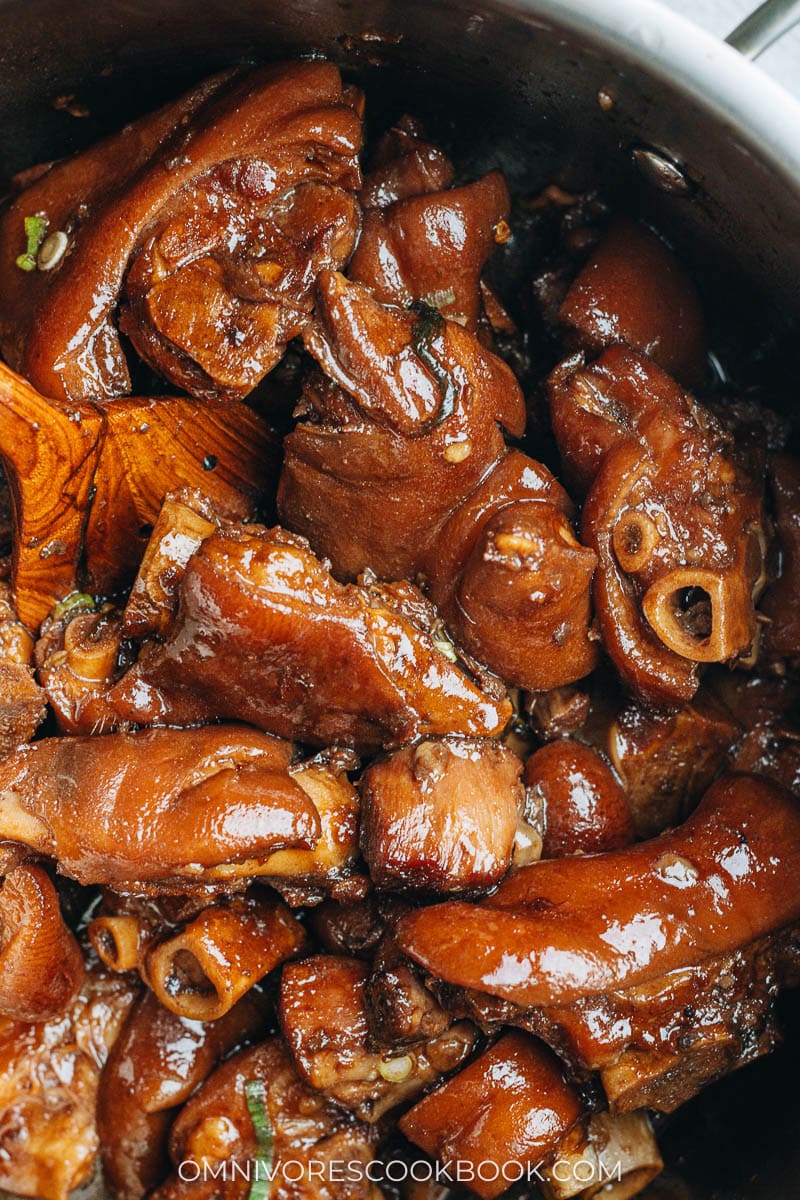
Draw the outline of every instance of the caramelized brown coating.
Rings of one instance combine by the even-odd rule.
[[[108,695],[122,721],[185,724],[222,718],[236,719],[317,745],[343,744],[366,748],[408,741],[420,736],[449,732],[485,735],[500,731],[511,713],[508,701],[492,701],[437,647],[431,634],[386,604],[386,596],[363,587],[339,585],[301,539],[276,529],[253,526],[221,529],[195,552],[180,584],[178,616],[164,645],[148,645],[135,665]]]
[[[370,959],[385,932],[386,923],[379,897],[373,890],[362,901],[342,902],[331,899],[326,900],[315,909],[311,916],[311,925],[315,936],[324,950],[332,954]]]
[[[715,696],[726,708],[737,728],[737,737],[731,753],[731,766],[738,771],[755,773],[772,779],[795,794],[800,794],[800,681],[790,675],[760,675],[752,672],[718,672],[709,682]]]
[[[149,946],[142,964],[143,976],[163,1006],[180,1016],[201,1021],[212,1021],[224,1016],[245,993],[278,965],[302,950],[306,941],[304,928],[277,898],[265,892],[253,892],[245,896],[223,899],[204,909],[181,930]]]
[[[453,164],[439,148],[427,140],[419,122],[409,115],[405,115],[378,140],[369,170],[365,175],[358,198],[365,209],[382,208],[409,197],[440,191],[451,184],[454,172]]]
[[[634,841],[634,828],[625,792],[609,766],[597,752],[572,739],[558,739],[537,750],[526,762],[524,776],[529,806],[540,813],[543,833],[542,858],[555,858],[578,853],[592,853],[620,849]]]
[[[707,346],[705,321],[695,286],[674,255],[661,240],[642,225],[627,219],[615,219],[573,282],[558,312],[576,345],[593,353],[620,342],[647,356],[661,368],[689,386],[700,386],[705,379]]]
[[[429,1154],[443,1162],[471,1164],[475,1174],[468,1186],[485,1200],[493,1200],[518,1179],[527,1166],[533,1167],[556,1154],[560,1143],[583,1114],[578,1094],[564,1079],[560,1066],[553,1053],[523,1032],[508,1033],[456,1075],[420,1101],[398,1121],[403,1133]]]
[[[369,287],[378,302],[406,307],[421,301],[439,310],[444,316],[474,331],[481,311],[480,276],[495,245],[495,228],[510,215],[510,197],[502,173],[494,171],[472,184],[434,193],[418,194],[366,212],[362,232],[347,273],[350,278]]]
[[[147,992],[131,1012],[102,1071],[97,1098],[97,1122],[104,1176],[116,1200],[138,1200],[163,1179],[168,1168],[167,1139],[176,1108],[184,1102],[218,1062],[238,1044],[259,1031],[265,1022],[259,1007],[247,996],[219,1020],[204,1023],[179,1017],[161,1006],[154,994]]]
[[[17,197],[0,223],[0,347],[8,361],[46,395],[71,401],[110,399],[130,392],[127,364],[112,317],[121,300],[120,324],[142,356],[177,385],[200,397],[232,398],[246,394],[279,359],[285,344],[307,321],[314,278],[319,268],[340,266],[352,249],[358,227],[360,120],[333,64],[308,61],[216,75],[157,113],[145,117],[90,150],[50,168]],[[63,232],[68,240],[66,254],[51,270],[20,271],[15,264],[23,238],[23,217],[36,212],[47,217],[47,233]]]
[[[20,1021],[48,1021],[62,1014],[74,999],[83,980],[84,968],[80,947],[63,920],[58,895],[49,877],[41,867],[22,865],[7,873],[0,889],[0,1015]]]
[[[271,852],[283,846],[312,847],[320,833],[319,816],[306,792],[287,773],[293,748],[280,740],[238,725],[181,730],[168,729],[90,738],[47,738],[22,749],[0,762],[0,793],[4,801],[0,836],[57,859],[60,870],[83,883],[120,885],[164,884],[180,879],[182,888],[210,880],[262,874]]]
[[[581,536],[597,553],[600,563],[594,582],[594,599],[604,645],[626,684],[648,703],[673,705],[690,699],[697,687],[697,663],[730,661],[751,653],[756,633],[754,600],[763,584],[763,514],[759,488],[737,465],[730,451],[729,438],[711,416],[655,365],[624,347],[612,347],[591,368],[569,359],[550,378],[552,422],[566,468],[587,494]]]
[[[694,814],[679,829],[638,845],[598,855],[540,862],[524,868],[504,882],[494,895],[474,906],[457,901],[413,912],[399,921],[396,935],[401,948],[433,974],[451,983],[499,996],[519,1005],[562,1005],[586,996],[641,984],[671,971],[695,966],[708,956],[728,953],[784,928],[800,919],[800,901],[791,883],[800,863],[800,807],[789,793],[758,776],[726,776],[713,785]]]
[[[96,608],[92,597],[79,593],[56,607],[43,624],[35,650],[39,679],[60,731],[67,734],[91,735],[104,733],[118,724],[118,717],[105,698],[109,690],[135,658],[134,648],[123,639],[121,615],[108,603]]]
[[[22,622],[34,632],[53,605],[77,589],[83,533],[92,500],[92,481],[103,444],[103,416],[91,405],[68,406],[47,399],[0,361],[0,433],[3,468],[11,495],[14,537],[12,547],[12,599]],[[27,280],[26,274],[12,265],[11,269]],[[0,283],[0,294],[8,298]]]
[[[417,1094],[441,1074],[458,1067],[473,1047],[475,1032],[466,1022],[455,1023],[413,1047],[383,1047],[378,1053],[370,1048],[365,991],[369,969],[361,960],[318,955],[283,968],[279,1009],[281,1026],[301,1077],[310,1085],[371,1123],[379,1119],[386,1111]]]
[[[500,427],[518,436],[524,429],[524,406],[520,389],[509,369],[460,326],[435,315],[403,312],[379,304],[362,288],[330,273],[319,278],[318,320],[305,341],[331,381],[311,386],[304,397],[309,414],[286,439],[286,457],[278,494],[279,510],[286,524],[309,537],[318,551],[331,559],[335,573],[349,579],[368,567],[384,578],[425,578],[432,599],[458,643],[511,683],[540,690],[584,676],[596,662],[596,649],[589,636],[590,586],[595,556],[577,543],[570,524],[571,502],[546,468],[505,446]]]
[[[777,540],[780,553],[780,575],[767,592],[760,607],[769,622],[764,633],[764,649],[767,655],[774,657],[800,657],[800,458],[778,453],[770,458],[770,480]]]
[[[401,953],[392,937],[387,934],[382,940],[372,961],[370,974],[365,987],[367,1019],[372,1042],[378,1047],[390,1047],[428,1041],[442,1033],[452,1022],[452,1015],[437,1002],[430,988],[422,982],[420,969]],[[399,917],[399,912],[393,916],[391,924]]]
[[[491,887],[501,879],[511,864],[517,827],[525,798],[520,781],[521,763],[515,754],[494,741],[450,737],[437,741],[428,740],[403,749],[369,766],[360,780],[363,805],[361,832],[362,850],[374,882],[378,888],[413,888],[442,892],[467,892]]]
[[[650,837],[684,820],[728,760],[740,732],[739,726],[725,709],[702,687],[693,701],[672,713],[655,712],[631,701],[617,712],[604,732],[603,745],[622,783],[638,837]],[[743,764],[739,769],[747,771],[755,769]]]
[[[181,1110],[173,1126],[169,1141],[171,1159],[176,1168],[184,1162],[183,1182],[177,1170],[152,1196],[156,1200],[246,1200],[256,1176],[252,1164],[258,1161],[259,1148],[246,1094],[246,1085],[263,1085],[266,1116],[272,1133],[274,1153],[272,1183],[268,1184],[271,1200],[380,1200],[381,1191],[364,1177],[364,1169],[374,1159],[378,1134],[305,1085],[297,1075],[284,1044],[276,1037],[239,1053],[218,1067]],[[355,1164],[353,1174],[341,1168],[343,1163]],[[210,1168],[203,1180],[201,1169],[203,1162]],[[298,1178],[298,1163],[308,1164]]]
[[[4,1115],[0,1131],[0,1187],[13,1194],[47,1200],[67,1200],[69,1193],[91,1179],[99,1146],[95,1112],[99,1075],[139,988],[130,978],[112,975],[95,962],[90,963],[77,995],[63,1014],[44,1022],[29,1023],[0,1019],[0,1109]]]

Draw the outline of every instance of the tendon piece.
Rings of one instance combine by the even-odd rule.
[[[521,762],[514,753],[494,741],[452,738],[435,741],[427,740],[401,750],[369,766],[360,780],[363,805],[361,829],[362,850],[375,886],[381,889],[413,888],[442,893],[475,891],[495,886],[511,865],[517,827],[522,815],[524,792],[520,782]]]
[[[60,731],[67,734],[84,735],[100,734],[118,726],[116,714],[106,699],[107,692],[136,658],[131,644],[124,639],[120,614],[110,603],[96,606],[92,597],[79,593],[57,606],[43,624],[35,651],[39,679]]]
[[[627,1114],[613,1115],[605,1112],[592,1114],[585,1131],[576,1129],[560,1147],[558,1163],[544,1169],[544,1190],[547,1200],[595,1200],[596,1196],[608,1200],[629,1200],[640,1193],[663,1170],[663,1163],[647,1112],[638,1111]]]
[[[384,578],[422,578],[456,642],[511,683],[533,689],[558,686],[586,675],[596,663],[597,649],[590,636],[590,583],[596,555],[577,543],[570,522],[572,504],[549,470],[520,453],[507,451],[500,426],[517,436],[524,431],[524,402],[514,375],[469,332],[431,312],[416,315],[378,304],[365,289],[333,274],[320,276],[318,319],[305,341],[329,379],[306,389],[304,403],[308,417],[289,434],[278,496],[279,513],[287,526],[310,538],[315,549],[329,558],[338,577],[353,578],[368,567]]]
[[[22,1021],[48,1021],[62,1014],[74,999],[83,981],[84,967],[80,947],[63,920],[58,895],[52,882],[44,870],[36,866],[19,866],[6,874],[0,889],[0,1015]]]
[[[638,837],[651,837],[684,820],[728,760],[740,733],[740,726],[723,707],[707,694],[704,686],[691,704],[685,705],[673,713],[653,712],[631,701],[620,709],[604,731],[603,745],[623,785]],[[740,770],[754,769],[743,765]]]
[[[206,908],[180,931],[149,947],[142,963],[143,977],[164,1007],[182,1017],[200,1021],[214,1021],[225,1015],[242,996],[280,963],[298,953],[305,945],[305,931],[282,902],[266,893],[251,893],[246,896],[226,899]]]
[[[138,991],[138,982],[111,974],[95,962],[87,963],[87,971],[78,993],[62,1015],[44,1022],[29,1023],[0,1019],[0,1110],[4,1114],[0,1134],[0,1188],[17,1196],[35,1197],[39,1200],[67,1200],[69,1194],[92,1178],[99,1146],[95,1112],[99,1075]]]
[[[399,921],[395,935],[401,948],[433,975],[455,985],[485,992],[520,1005],[564,1005],[590,995],[643,984],[667,973],[695,966],[710,956],[729,953],[790,926],[800,918],[800,899],[791,883],[800,866],[800,806],[788,792],[757,776],[724,776],[708,791],[693,815],[678,829],[639,845],[602,854],[539,862],[515,873],[489,898],[475,905],[454,901],[408,914]]]
[[[346,774],[357,765],[357,759],[347,752],[327,751],[309,760],[293,765],[288,773],[310,798],[319,816],[321,834],[312,850],[290,849],[275,851],[265,863],[266,878],[276,889],[297,888],[302,896],[304,889],[321,889],[325,891],[354,874],[358,857],[358,830],[360,810],[359,796]]]
[[[374,1159],[379,1135],[375,1128],[363,1124],[306,1086],[296,1074],[284,1044],[276,1037],[241,1052],[219,1066],[179,1112],[169,1137],[170,1153],[175,1170],[167,1182],[153,1193],[151,1200],[247,1200],[253,1188],[265,1182],[272,1200],[381,1200],[381,1191],[367,1179],[366,1168]],[[265,1158],[262,1148],[264,1141],[271,1142],[271,1155]]]
[[[145,117],[91,149],[52,167],[16,197],[0,224],[0,347],[10,364],[47,395],[70,402],[111,399],[130,392],[129,370],[112,317],[121,303],[120,324],[142,356],[171,381],[197,397],[233,399],[247,394],[281,356],[285,343],[302,329],[310,310],[313,281],[320,268],[341,266],[351,251],[357,232],[361,123],[335,66],[317,60],[216,75],[158,112]],[[66,237],[64,256],[50,269],[25,272],[16,267],[24,216],[39,213],[47,223],[47,233]]]
[[[272,499],[279,463],[279,442],[266,422],[241,403],[232,401],[223,408],[182,397],[122,399],[104,407],[105,439],[93,476],[94,497],[83,536],[84,563],[82,581],[89,591],[109,595],[128,587],[148,547],[151,528],[156,521],[166,496],[179,488],[196,497],[201,492],[207,506],[223,519],[249,520]]]
[[[779,454],[771,457],[769,466],[777,544],[780,552],[780,573],[778,578],[769,588],[760,607],[762,612],[769,620],[764,636],[764,650],[767,656],[776,658],[800,656],[800,458]]]
[[[213,533],[221,522],[220,515],[200,492],[184,489],[167,494],[157,517],[125,606],[122,619],[125,636],[141,639],[152,637],[164,638],[178,608],[178,587],[189,560],[205,539]]]
[[[507,1033],[489,1049],[414,1106],[399,1122],[400,1129],[409,1139],[443,1163],[458,1162],[465,1180],[464,1168],[470,1168],[469,1188],[485,1200],[493,1200],[532,1169],[555,1156],[562,1141],[583,1115],[578,1093],[565,1081],[560,1065],[552,1052],[522,1032]]]
[[[89,404],[69,406],[45,399],[26,381],[0,362],[0,456],[11,495],[13,521],[12,600],[22,622],[34,632],[55,603],[77,590],[83,531],[93,497],[92,482],[104,439],[104,417]],[[0,294],[8,297],[0,283]]]
[[[568,855],[616,850],[631,844],[636,836],[626,795],[618,779],[603,758],[593,749],[569,739],[557,739],[537,750],[526,762],[524,776],[529,806],[539,813],[543,834],[542,858],[558,858]]]
[[[275,529],[254,526],[224,528],[205,541],[190,561],[180,585],[178,616],[164,645],[147,645],[137,662],[108,695],[120,719],[141,723],[187,724],[217,719],[237,719],[315,745],[343,745],[366,749],[448,732],[488,736],[501,730],[511,714],[509,701],[489,699],[438,647],[432,634],[389,605],[387,596],[365,587],[341,586],[310,551],[305,540]]]
[[[358,199],[365,209],[382,208],[410,197],[441,191],[452,183],[454,167],[442,150],[427,140],[419,122],[405,114],[378,142],[369,170],[365,175]]]
[[[654,363],[690,387],[702,386],[707,375],[707,340],[705,322],[696,288],[670,249],[645,227],[626,218],[614,221],[573,282],[558,312],[576,346],[594,353],[621,342],[649,357]]]
[[[103,1069],[97,1097],[97,1127],[100,1140],[104,1176],[116,1200],[138,1200],[163,1179],[168,1169],[167,1138],[177,1107],[185,1101],[219,1061],[238,1044],[261,1031],[265,1021],[258,1005],[248,996],[217,1021],[203,1023],[179,1017],[161,1006],[153,993],[146,993],[132,1010]]]
[[[428,1040],[412,1046],[384,1047],[379,1053],[370,1048],[365,992],[369,969],[361,960],[320,955],[284,967],[281,985],[279,1011],[281,1026],[300,1076],[311,1086],[354,1112],[362,1119],[374,1123],[388,1110],[418,1094],[437,1077],[458,1067],[471,1051],[475,1038],[474,1028],[465,1022],[451,1024]]]
[[[578,359],[567,360],[551,376],[549,385],[554,429],[565,468],[587,495],[582,522],[582,537],[600,558],[594,585],[594,599],[603,643],[623,681],[639,698],[652,705],[673,706],[691,699],[698,685],[697,665],[745,658],[753,652],[757,630],[755,603],[764,585],[764,521],[760,489],[731,456],[730,439],[711,415],[652,363],[624,347],[613,347],[589,368]]]
[[[495,230],[509,216],[511,201],[502,173],[495,171],[466,186],[410,197],[366,212],[359,242],[348,268],[349,278],[370,288],[378,302],[406,307],[418,303],[428,304],[450,319],[475,332],[481,311],[480,276],[496,244]]]
[[[0,836],[57,859],[60,871],[85,884],[105,884],[136,891],[136,885],[184,890],[190,885],[261,874],[271,853],[282,846],[312,847],[319,835],[321,822],[311,800],[287,772],[293,748],[284,742],[240,725],[181,730],[167,729],[89,738],[47,738],[22,749],[0,762],[0,795],[3,801]]]

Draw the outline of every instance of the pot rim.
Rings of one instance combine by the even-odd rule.
[[[622,49],[627,60],[669,86],[685,91],[702,108],[712,111],[716,118],[733,127],[750,151],[800,188],[800,101],[762,69],[712,33],[655,0],[496,0],[494,7],[516,17],[528,18],[533,24],[553,24],[582,35],[588,33],[614,56]],[[671,147],[660,146],[668,154]]]

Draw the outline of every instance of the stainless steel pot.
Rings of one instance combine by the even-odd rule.
[[[736,51],[648,0],[201,0],[0,0],[0,176],[83,145],[211,69],[244,58],[270,58],[310,51],[329,55],[355,71],[366,86],[375,123],[406,110],[419,114],[448,142],[465,170],[500,164],[515,185],[530,189],[555,180],[568,187],[597,183],[622,207],[644,213],[673,239],[697,268],[711,308],[730,329],[739,355],[757,353],[760,370],[793,380],[791,361],[800,324],[800,106]],[[789,1033],[785,1051],[710,1089],[665,1126],[663,1135],[670,1171],[659,1195],[682,1200],[794,1200],[800,1193],[800,1007],[786,1006]],[[740,30],[735,42],[751,53],[787,22],[798,0],[771,0],[766,16]],[[53,101],[66,95],[75,101],[57,110]]]

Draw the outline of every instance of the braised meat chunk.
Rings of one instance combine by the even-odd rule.
[[[45,395],[69,401],[107,400],[130,392],[130,376],[114,318],[120,305],[120,324],[140,354],[168,379],[197,396],[225,400],[247,394],[280,358],[285,345],[308,321],[313,280],[320,269],[340,266],[351,252],[358,229],[360,122],[356,95],[344,89],[336,67],[320,61],[216,75],[152,116],[145,117],[85,153],[51,167],[17,197],[0,224],[0,347],[7,361]],[[25,218],[37,213],[46,239],[39,252],[39,270],[23,272],[17,266]]]
[[[636,695],[653,704],[674,705],[691,698],[698,685],[697,664],[745,659],[753,652],[757,629],[755,603],[764,585],[765,528],[760,489],[738,464],[728,437],[712,416],[653,363],[623,347],[612,347],[588,368],[578,359],[566,361],[551,377],[549,386],[554,429],[566,469],[586,496],[581,534],[600,559],[594,585],[594,599],[604,644],[619,674]]]
[[[292,746],[242,726],[212,726],[195,730],[165,729],[92,738],[48,738],[24,748],[0,762],[0,794],[3,798],[0,837],[56,859],[62,871],[85,884],[139,885],[181,878],[183,888],[212,879],[262,874],[272,851],[287,847],[313,848],[320,831],[319,816],[309,796],[289,775]]]
[[[511,713],[506,700],[489,698],[439,647],[430,630],[406,617],[387,590],[337,583],[303,540],[276,529],[251,526],[222,528],[204,542],[190,560],[180,585],[178,614],[163,645],[148,643],[137,661],[107,696],[121,720],[139,723],[190,724],[218,719],[242,720],[284,736],[318,745],[341,744],[367,748],[406,742],[416,737],[449,732],[488,735],[501,731]],[[429,611],[417,592],[418,615]]]
[[[454,128],[446,110],[383,124],[385,112],[317,52],[297,62],[227,69],[86,151],[21,172],[0,212],[0,1191],[37,1200],[78,1200],[88,1182],[111,1200],[549,1200],[633,1200],[664,1167],[657,1139],[668,1115],[713,1082],[781,1045],[784,989],[800,986],[800,486],[796,434],[782,398],[794,395],[775,322],[763,335],[744,286],[718,305],[718,280],[677,257],[659,229],[614,209],[588,178],[581,193],[544,179],[526,196],[523,169],[486,130]],[[339,39],[337,55],[374,64],[371,31]]]
[[[511,864],[518,826],[523,820],[523,791],[520,781],[521,764],[513,753],[496,742],[451,737],[439,741],[427,740],[401,750],[372,764],[362,775],[362,849],[374,883],[381,888],[414,888],[440,892],[467,892],[487,888],[499,882]]]
[[[282,1029],[301,1077],[311,1086],[354,1112],[368,1122],[376,1122],[385,1112],[422,1091],[440,1075],[459,1066],[472,1049],[476,1033],[467,1022],[453,1023],[411,1046],[371,1048],[365,992],[369,968],[360,960],[320,955],[283,968],[279,1009]]]
[[[278,494],[279,512],[287,526],[307,536],[343,579],[369,568],[385,578],[421,578],[457,643],[511,683],[534,689],[555,687],[586,675],[596,663],[597,650],[590,631],[590,586],[596,557],[578,543],[571,525],[572,504],[545,466],[505,446],[501,427],[518,436],[525,429],[522,393],[511,371],[472,334],[433,311],[416,314],[377,304],[365,289],[332,274],[319,278],[319,319],[305,340],[328,379],[313,383],[303,399],[308,415],[286,439],[286,459]]]

